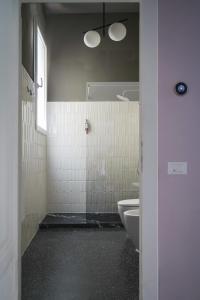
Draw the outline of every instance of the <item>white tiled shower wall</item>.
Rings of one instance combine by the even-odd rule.
[[[86,189],[87,193],[86,202],[86,208],[87,212],[117,212],[117,203],[119,200],[133,198],[139,196],[132,183],[138,181],[137,171],[139,158],[139,106],[138,102],[90,102],[86,104],[86,114],[91,126],[91,133],[87,136],[86,159]]]
[[[84,212],[117,212],[117,201],[138,196],[138,192],[132,183],[138,181],[138,176],[137,172],[139,156],[139,106],[138,102],[78,102],[74,103],[70,102],[56,102],[48,104],[48,129],[47,148],[48,180],[48,208],[49,212]],[[86,118],[90,124],[90,130],[88,135],[86,135],[84,128]]]
[[[21,198],[22,230],[22,254],[25,251],[38,229],[38,226],[40,222],[46,214],[47,210],[46,189],[46,136],[35,130],[35,111],[34,90],[34,86],[33,82],[24,68],[22,68],[22,182],[21,180],[22,188]],[[28,91],[28,89],[34,91],[32,96]]]
[[[86,212],[86,140],[84,128],[86,109],[85,103],[62,103],[48,103],[48,114],[47,112],[48,120],[47,156],[47,164],[48,210],[50,212]]]

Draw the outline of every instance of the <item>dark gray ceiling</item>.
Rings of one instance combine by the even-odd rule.
[[[76,14],[95,13],[101,13],[102,11],[102,3],[47,3],[45,4],[44,5],[45,13],[48,14]],[[106,3],[106,12],[111,13],[128,12],[132,13],[133,12],[138,12],[139,10],[139,4],[137,3]]]

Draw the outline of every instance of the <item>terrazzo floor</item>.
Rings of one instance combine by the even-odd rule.
[[[138,253],[134,251],[134,247],[131,241],[126,238],[126,234],[123,228],[57,228],[55,229],[44,229],[39,231],[24,255],[22,261],[22,300],[123,300],[138,300],[139,288],[139,257]]]

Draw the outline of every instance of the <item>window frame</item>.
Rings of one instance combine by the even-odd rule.
[[[35,18],[34,23],[34,48],[34,75],[35,95],[35,130],[45,135],[47,134],[47,46],[41,29],[39,24]],[[38,50],[38,36],[39,34],[45,47],[45,66],[44,68],[45,74],[43,82],[45,91],[45,100],[44,100],[46,104],[45,109],[45,120],[46,128],[44,128],[38,124],[38,88],[39,88],[37,80],[38,68],[37,60]]]

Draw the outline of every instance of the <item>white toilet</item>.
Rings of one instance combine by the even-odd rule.
[[[129,210],[125,212],[124,213],[124,225],[127,232],[128,237],[132,240],[135,246],[137,252],[139,252],[139,223],[140,209],[135,209],[133,210]]]
[[[139,208],[139,199],[128,199],[126,200],[122,200],[118,202],[118,211],[123,225],[125,225],[124,222],[124,212],[128,211],[129,210],[135,210]]]

